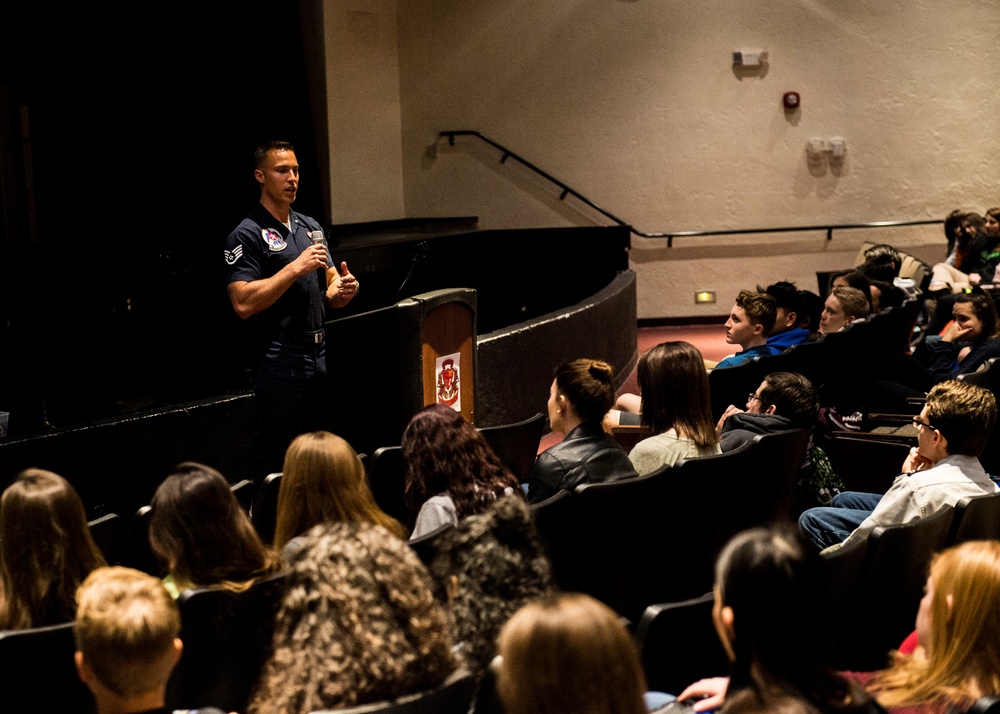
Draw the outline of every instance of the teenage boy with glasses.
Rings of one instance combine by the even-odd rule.
[[[808,509],[800,516],[799,527],[804,535],[822,549],[839,544],[846,545],[865,538],[875,527],[911,523],[930,516],[948,506],[954,506],[962,497],[987,495],[999,489],[986,473],[978,459],[996,422],[997,412],[996,399],[990,391],[963,382],[950,380],[935,385],[928,394],[925,405],[913,423],[917,426],[918,442],[904,462],[901,474],[884,495],[845,491],[834,498],[831,506]]]

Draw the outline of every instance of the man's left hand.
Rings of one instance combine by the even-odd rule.
[[[334,266],[327,269],[327,279],[328,285],[326,296],[329,306],[337,308],[344,307],[354,298],[359,289],[359,282],[350,272],[346,262],[341,263],[340,271]]]

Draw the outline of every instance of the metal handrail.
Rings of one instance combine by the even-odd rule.
[[[502,152],[500,163],[504,163],[511,157],[521,164],[554,184],[562,190],[559,200],[565,200],[567,195],[572,195],[579,200],[621,226],[628,226],[633,233],[638,233],[632,226],[591,201],[581,194],[541,169],[495,141],[474,130],[441,131],[439,136],[449,138],[449,146],[454,146],[454,140],[456,136],[473,136],[493,146]]]
[[[474,137],[498,149],[502,154],[500,160],[501,165],[511,158],[561,189],[560,200],[565,200],[569,194],[617,224],[628,228],[632,234],[645,238],[667,238],[667,247],[673,247],[673,238],[678,237],[697,237],[729,235],[796,232],[826,230],[826,240],[832,240],[834,230],[866,229],[903,226],[936,225],[943,225],[943,219],[888,221],[876,221],[864,223],[836,224],[767,228],[733,229],[702,231],[645,232],[637,230],[634,226],[612,214],[564,183],[499,143],[474,130],[452,130],[440,132],[439,136],[448,139],[450,147],[455,145],[455,136],[469,136]]]

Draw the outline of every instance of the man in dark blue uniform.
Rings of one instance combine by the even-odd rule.
[[[259,413],[256,440],[260,453],[262,473],[280,470],[286,446],[298,434],[323,427],[321,404],[326,391],[326,336],[323,328],[326,307],[344,307],[357,293],[359,284],[343,261],[338,269],[331,262],[321,227],[315,220],[290,210],[298,189],[299,167],[292,144],[276,141],[259,146],[255,154],[255,177],[261,188],[260,203],[227,238],[224,253],[229,296],[236,314],[252,326],[257,360],[253,375],[254,390]]]

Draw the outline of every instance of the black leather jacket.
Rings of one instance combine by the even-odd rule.
[[[564,440],[548,449],[538,456],[529,479],[528,501],[534,503],[547,499],[562,489],[572,490],[581,483],[598,483],[615,481],[638,476],[623,448],[598,425],[581,424],[566,435]]]

